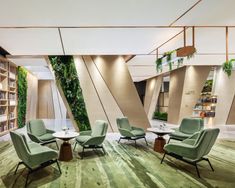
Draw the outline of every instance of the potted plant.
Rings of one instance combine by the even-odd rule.
[[[223,70],[228,76],[229,78],[231,76],[234,62],[235,62],[235,59],[231,59],[228,61],[224,62],[222,66]]]

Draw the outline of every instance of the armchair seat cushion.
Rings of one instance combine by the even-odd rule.
[[[140,136],[145,136],[145,132],[143,130],[139,129],[138,130],[134,130],[130,131],[131,133],[137,137]]]
[[[191,136],[192,136],[192,134],[188,134],[178,131],[180,130],[174,130],[176,131],[172,133],[171,132],[170,137],[174,139],[174,138],[177,139],[183,140]]]
[[[38,137],[40,140],[45,141],[50,141],[56,138],[50,133],[46,133]]]
[[[76,141],[79,143],[83,143],[90,139],[91,137],[92,139],[92,137],[88,135],[83,135],[85,136],[78,136],[76,137]]]

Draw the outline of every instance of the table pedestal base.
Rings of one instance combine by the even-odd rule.
[[[163,137],[159,136],[155,139],[154,147],[154,151],[161,153],[164,153],[164,149],[163,148],[166,143],[166,141]]]
[[[71,144],[68,142],[63,142],[63,143],[60,148],[59,160],[62,161],[69,161],[73,159]]]

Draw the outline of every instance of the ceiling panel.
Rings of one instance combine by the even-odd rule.
[[[0,29],[0,42],[1,46],[5,49],[12,55],[61,55],[63,54],[62,47],[60,42],[60,38],[59,34],[58,29],[45,29],[33,28],[35,29],[29,28],[22,28],[20,29]]]
[[[65,52],[65,54],[70,55],[99,55],[106,54],[104,55],[112,54],[112,55],[116,54],[120,55],[131,54],[145,54],[150,52],[150,51],[181,31],[183,30],[179,28],[150,28],[146,29],[134,28],[122,29],[118,28],[94,29],[65,28],[61,30]]]
[[[92,0],[68,0],[64,1],[52,0],[11,0],[1,1],[1,7],[11,7],[9,12],[9,8],[3,8],[0,12],[0,26],[7,26],[62,26],[109,26],[120,25],[124,26],[137,25],[168,25],[190,8],[194,4],[199,0],[144,0],[140,1],[128,0],[100,0],[96,1]]]
[[[224,25],[231,26],[235,26],[235,13],[234,9],[235,5],[235,1],[233,0],[203,0],[201,2],[185,15],[174,24],[176,26],[188,26],[186,25],[195,26],[226,26]]]
[[[46,61],[43,57],[41,58],[34,58],[26,57],[28,58],[24,57],[26,58],[20,57],[9,57],[8,59],[13,62],[18,66],[47,66],[47,62]]]

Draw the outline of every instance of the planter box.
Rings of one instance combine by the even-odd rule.
[[[187,46],[177,49],[177,57],[185,57],[191,55],[196,52],[196,48],[193,46]]]

